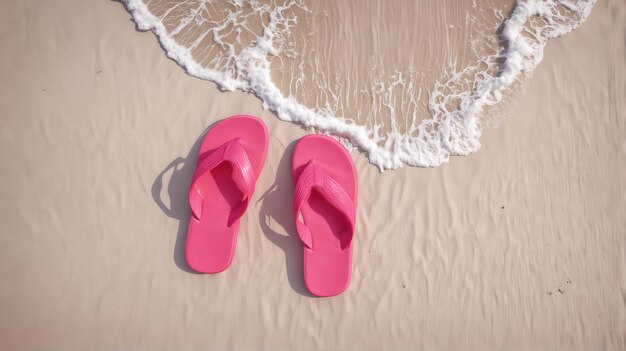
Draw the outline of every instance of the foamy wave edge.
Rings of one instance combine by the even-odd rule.
[[[331,115],[326,111],[309,108],[301,104],[292,96],[284,96],[272,80],[268,55],[277,53],[273,43],[274,36],[279,18],[270,14],[270,20],[264,29],[262,37],[257,39],[253,46],[245,50],[246,77],[234,77],[226,72],[205,68],[195,61],[190,50],[176,42],[169,34],[161,20],[150,12],[147,5],[141,0],[123,0],[139,30],[153,32],[158,38],[168,57],[174,60],[192,76],[216,83],[222,91],[239,90],[255,94],[262,102],[263,108],[273,111],[281,120],[295,122],[307,127],[346,139],[352,145],[367,153],[369,161],[381,170],[399,168],[406,165],[421,167],[435,167],[448,161],[450,156],[463,156],[477,151],[480,147],[481,128],[479,114],[485,107],[494,105],[502,100],[503,92],[521,77],[530,75],[542,58],[544,48],[548,40],[565,34],[575,29],[587,19],[596,0],[562,1],[533,0],[519,1],[512,13],[505,21],[501,37],[509,45],[504,52],[483,58],[479,61],[489,65],[494,58],[504,59],[497,75],[493,76],[478,72],[471,91],[456,92],[453,97],[460,101],[458,108],[450,111],[445,107],[449,98],[443,91],[461,77],[463,72],[475,70],[478,64],[468,67],[444,82],[438,82],[431,93],[429,103],[430,117],[404,134],[394,131],[382,138],[364,126],[353,124],[349,118]],[[525,26],[530,26],[530,19],[538,15],[546,25],[531,34],[531,38],[524,37]],[[571,21],[559,21],[565,18],[556,8],[570,10],[576,18]]]

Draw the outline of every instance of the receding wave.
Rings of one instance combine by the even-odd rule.
[[[440,1],[368,1],[308,2],[304,0],[269,1],[211,0],[124,0],[139,29],[154,31],[167,54],[193,76],[214,82],[224,91],[240,90],[254,94],[261,100],[263,107],[272,110],[281,120],[295,122],[319,132],[337,136],[348,146],[357,147],[366,153],[370,161],[382,170],[406,166],[434,167],[446,162],[451,155],[466,155],[479,149],[481,132],[490,107],[499,103],[525,78],[530,76],[541,59],[545,45],[551,39],[568,33],[586,20],[596,0],[530,0],[508,1],[478,0],[461,2],[453,7]]]

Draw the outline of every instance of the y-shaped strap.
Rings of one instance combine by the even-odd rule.
[[[255,180],[252,167],[246,153],[241,144],[241,139],[237,138],[225,143],[216,150],[199,155],[198,165],[192,179],[189,194],[189,202],[194,216],[199,220],[202,218],[202,197],[196,181],[208,173],[213,169],[224,162],[231,163],[233,170],[233,179],[238,188],[243,192],[244,199],[240,205],[235,208],[231,214],[228,225],[230,226],[233,222],[244,214],[254,190],[255,184]]]
[[[300,220],[300,216],[302,208],[310,196],[313,189],[315,189],[323,196],[325,200],[339,211],[345,218],[348,225],[347,232],[340,237],[341,249],[347,248],[351,242],[354,231],[354,224],[353,220],[355,213],[355,208],[352,200],[339,183],[325,173],[323,169],[312,160],[305,166],[295,185],[294,200],[294,215],[296,219],[297,230],[302,241],[308,248],[312,249],[312,237],[310,228],[305,223]]]

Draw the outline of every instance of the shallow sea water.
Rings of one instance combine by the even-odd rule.
[[[168,55],[194,76],[215,82],[223,90],[239,89],[254,94],[281,119],[298,123],[317,132],[334,135],[342,139],[347,147],[356,147],[367,153],[369,161],[383,170],[396,168],[406,165],[432,167],[446,162],[451,155],[466,155],[479,149],[484,120],[493,120],[501,110],[490,108],[516,92],[519,83],[529,76],[540,61],[548,39],[567,33],[580,25],[588,16],[595,0],[578,0],[573,2],[529,0],[444,2],[440,1],[362,1],[318,2],[299,0],[286,1],[126,0],[127,5],[140,29],[154,31]]]

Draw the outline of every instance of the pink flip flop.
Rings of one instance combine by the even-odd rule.
[[[294,198],[294,213],[298,233],[303,243],[304,281],[309,291],[315,296],[332,296],[340,294],[348,287],[351,276],[352,242],[356,212],[357,192],[357,177],[353,162],[347,150],[334,139],[321,135],[310,135],[302,138],[294,148],[292,163],[292,173],[295,185]]]
[[[223,271],[231,264],[236,244],[239,221],[246,210],[254,191],[255,184],[264,163],[268,146],[268,133],[265,125],[260,119],[251,116],[237,115],[225,119],[217,123],[206,133],[199,150],[197,166],[191,182],[189,200],[192,212],[189,225],[186,246],[186,261],[193,270],[203,273],[217,273]]]

